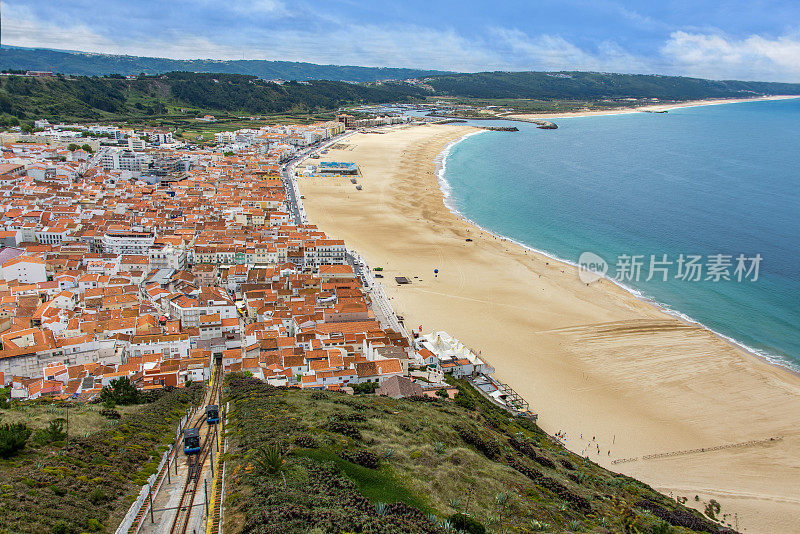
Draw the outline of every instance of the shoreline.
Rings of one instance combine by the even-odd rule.
[[[621,115],[635,113],[668,111],[685,108],[752,102],[783,100],[800,98],[800,95],[773,95],[770,96],[747,98],[697,100],[664,104],[652,104],[636,107],[625,107],[616,109],[598,110],[590,110],[556,113],[514,113],[504,116],[492,117],[492,119],[503,119],[522,122],[530,122],[526,119],[536,120],[547,119],[574,118],[609,115]]]
[[[698,327],[708,331],[736,348],[743,350],[759,360],[792,373],[800,377],[800,369],[792,361],[787,361],[780,356],[771,354],[752,347],[732,337],[717,331],[692,317],[659,301],[636,288],[629,286],[605,275],[603,279],[617,286],[630,294],[639,301],[650,305],[662,312],[674,317],[688,325]],[[455,146],[470,137],[487,132],[483,130],[466,134],[459,138],[448,143],[434,161],[436,168],[437,179],[442,190],[444,205],[451,213],[466,223],[489,234],[565,265],[571,269],[578,269],[578,264],[559,257],[550,252],[532,246],[480,225],[462,213],[455,205],[452,196],[452,189],[445,176],[447,159]]]
[[[567,433],[566,447],[577,453],[586,455],[588,436],[603,449],[588,456],[599,465],[636,478],[666,494],[689,496],[689,505],[702,506],[693,496],[721,501],[724,513],[738,513],[740,523],[750,532],[786,532],[800,530],[800,502],[795,493],[800,461],[795,452],[800,443],[795,414],[800,412],[800,379],[785,368],[767,363],[701,327],[687,324],[604,279],[587,286],[579,282],[574,268],[472,225],[446,208],[435,165],[437,157],[474,128],[462,125],[398,127],[381,136],[354,134],[345,150],[331,150],[327,158],[354,161],[361,167],[363,191],[354,191],[349,180],[299,179],[310,219],[326,232],[344,240],[372,266],[382,266],[387,281],[400,274],[413,280],[409,286],[385,285],[394,310],[406,318],[406,327],[446,331],[483,356],[496,368],[496,376],[519,392],[539,415],[540,426],[551,435],[560,430]],[[784,439],[743,448],[719,448],[734,443],[757,442],[779,435]],[[709,452],[663,457],[667,452],[699,450]],[[617,459],[637,459],[614,465]]]

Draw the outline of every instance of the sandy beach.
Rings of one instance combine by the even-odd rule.
[[[309,220],[362,254],[372,267],[383,266],[387,291],[398,314],[404,315],[407,327],[447,331],[481,354],[496,368],[498,378],[508,383],[531,403],[542,427],[551,434],[564,430],[568,447],[613,470],[639,478],[668,495],[688,497],[687,505],[702,506],[693,499],[718,499],[731,525],[736,513],[740,531],[751,533],[800,532],[800,377],[761,360],[701,328],[682,322],[603,279],[588,286],[580,281],[575,269],[484,232],[454,215],[444,206],[434,161],[448,143],[476,130],[464,125],[399,126],[380,134],[354,134],[324,156],[325,160],[358,162],[363,190],[358,192],[348,179],[299,178]],[[744,445],[648,459],[646,455],[733,445]],[[392,279],[396,274],[409,277],[414,283],[398,287]]]
[[[607,110],[592,110],[558,113],[532,113],[528,114],[516,113],[505,115],[501,118],[524,121],[529,120],[581,117],[599,115],[611,115],[648,112],[661,112],[679,108],[726,104],[768,100],[780,100],[800,98],[800,95],[775,95],[752,98],[726,99],[715,99],[648,105],[633,107],[624,107]]]

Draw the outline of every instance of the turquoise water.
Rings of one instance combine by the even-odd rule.
[[[486,132],[468,137],[448,149],[442,174],[448,205],[482,227],[575,264],[583,252],[591,251],[608,262],[609,276],[623,275],[621,282],[635,292],[744,345],[770,359],[800,369],[800,99],[683,108],[664,114],[637,114],[557,119],[559,130],[541,130],[525,123],[514,123],[521,132]],[[701,281],[677,278],[679,255],[700,255]],[[641,276],[637,280],[620,255],[641,255]],[[665,256],[672,264],[654,264],[667,271],[667,282],[661,269],[647,282],[652,254],[658,262]],[[753,258],[759,255],[758,271],[736,273],[738,256],[742,255],[745,269],[753,267]],[[730,280],[710,278],[709,263],[717,263],[719,273],[727,272]]]

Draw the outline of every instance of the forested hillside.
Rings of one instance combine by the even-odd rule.
[[[123,55],[114,55],[44,49],[12,48],[0,49],[0,69],[40,70],[75,75],[104,75],[109,74],[136,75],[143,73],[150,75],[176,71],[208,73],[224,73],[252,75],[265,79],[302,80],[323,79],[356,82],[368,82],[392,79],[405,79],[444,73],[440,71],[401,68],[324,65],[301,62],[254,60],[217,60],[203,59],[183,60]]]
[[[0,76],[0,114],[18,119],[46,118],[57,120],[85,119],[90,120],[143,117],[164,115],[177,108],[260,115],[290,111],[307,111],[330,110],[347,103],[375,103],[391,101],[402,101],[425,94],[424,90],[411,85],[395,82],[360,84],[332,81],[273,83],[250,76],[231,74],[204,74],[175,72],[159,76],[143,76],[130,80],[120,77],[68,77],[36,78],[17,76]]]
[[[608,98],[654,98],[676,100],[759,96],[765,94],[800,94],[800,84],[734,81],[718,81],[695,78],[653,75],[639,75],[587,72],[563,72],[557,73],[535,72],[484,72],[469,74],[456,74],[433,77],[425,81],[441,95],[482,98],[593,100]]]

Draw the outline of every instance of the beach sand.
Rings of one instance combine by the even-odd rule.
[[[800,98],[800,95],[776,95],[763,97],[730,99],[715,99],[646,105],[634,107],[624,107],[606,110],[591,110],[557,113],[514,113],[503,116],[499,118],[524,121],[528,120],[549,119],[592,116],[597,115],[613,115],[646,112],[658,112],[687,107],[715,105],[766,100],[779,100]]]
[[[740,529],[749,533],[800,532],[800,435],[797,424],[800,413],[800,377],[748,354],[708,331],[682,322],[603,279],[588,286],[580,281],[575,269],[482,231],[451,213],[443,204],[443,196],[436,179],[434,160],[448,143],[475,130],[463,125],[398,126],[382,134],[356,134],[343,141],[343,150],[331,150],[323,159],[358,162],[362,172],[360,192],[346,179],[299,178],[309,220],[360,253],[372,267],[384,266],[384,282],[396,312],[404,316],[407,328],[448,331],[486,358],[496,369],[496,375],[530,402],[546,432],[566,431],[566,445],[575,452],[585,451],[594,436],[588,456],[607,468],[641,479],[667,495],[688,497],[687,505],[703,506],[693,498],[717,499],[731,524],[736,512]],[[783,437],[762,444],[645,460],[644,455],[762,440]],[[413,284],[398,287],[392,278],[397,275],[409,276]],[[634,457],[641,459],[612,465],[611,461]]]

